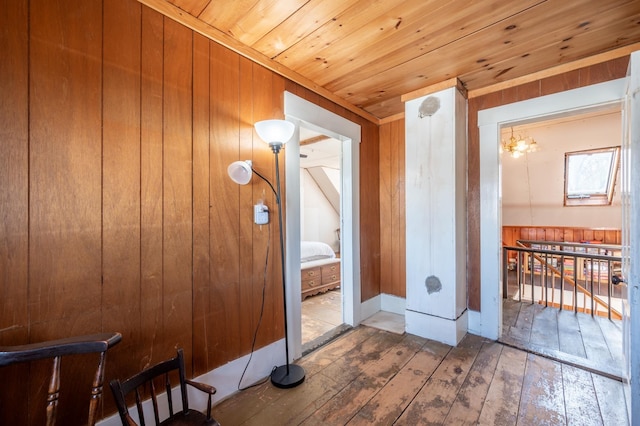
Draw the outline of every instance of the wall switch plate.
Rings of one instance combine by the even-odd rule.
[[[269,211],[267,206],[261,203],[254,205],[254,220],[255,224],[262,225],[269,223]]]

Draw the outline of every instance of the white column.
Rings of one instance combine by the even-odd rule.
[[[441,91],[406,102],[405,107],[406,139],[406,261],[407,294],[405,318],[407,332],[455,346],[467,332],[466,248],[466,99],[454,86]]]

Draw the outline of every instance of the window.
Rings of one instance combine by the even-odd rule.
[[[611,205],[619,161],[620,151],[619,147],[606,148],[572,152],[565,153],[565,193],[564,206],[603,205]]]

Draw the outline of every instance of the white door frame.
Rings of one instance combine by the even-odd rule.
[[[499,149],[500,145],[500,129],[504,126],[513,126],[558,117],[567,116],[610,107],[616,104],[622,104],[625,91],[625,79],[619,79],[489,109],[478,112],[478,124],[480,132],[479,150],[480,154],[480,211],[481,293],[481,312],[469,311],[469,331],[494,340],[499,338],[502,332],[502,324],[501,223],[501,166]]]
[[[342,141],[341,232],[341,280],[343,321],[348,325],[355,326],[360,322],[361,287],[360,283],[359,202],[359,146],[361,139],[361,129],[359,125],[299,97],[289,92],[284,92],[284,111],[286,119],[296,124],[296,132],[294,138],[285,147],[286,173],[286,271],[288,278],[287,306],[290,307],[288,314],[290,352],[294,359],[301,357],[301,320],[300,241],[300,186],[299,157],[300,151],[299,130],[300,124]]]
[[[640,220],[637,215],[640,210],[640,171],[637,166],[640,161],[640,118],[638,114],[640,110],[640,51],[631,53],[628,74],[628,85],[626,89],[624,115],[625,125],[623,129],[624,140],[622,154],[623,166],[628,165],[623,171],[623,275],[626,281],[628,302],[628,314],[623,311],[625,322],[623,343],[625,348],[629,382],[625,384],[626,400],[631,424],[637,423],[636,419],[640,418],[640,384],[637,379],[640,375],[640,338],[637,333],[640,328],[640,266],[637,261],[640,257]]]

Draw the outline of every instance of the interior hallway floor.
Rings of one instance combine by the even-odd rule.
[[[342,323],[342,306],[341,289],[335,289],[327,292],[306,298],[302,303],[302,352],[305,354],[323,345],[340,334],[352,328]],[[405,320],[403,315],[380,311],[361,322],[365,325],[403,335],[405,328]]]
[[[268,380],[257,386],[233,396],[215,406],[212,414],[223,425],[475,425],[628,425],[622,382],[607,377],[470,334],[454,347],[405,333],[397,334],[362,325],[347,332],[297,361],[307,371],[304,383],[292,389],[275,388]]]

